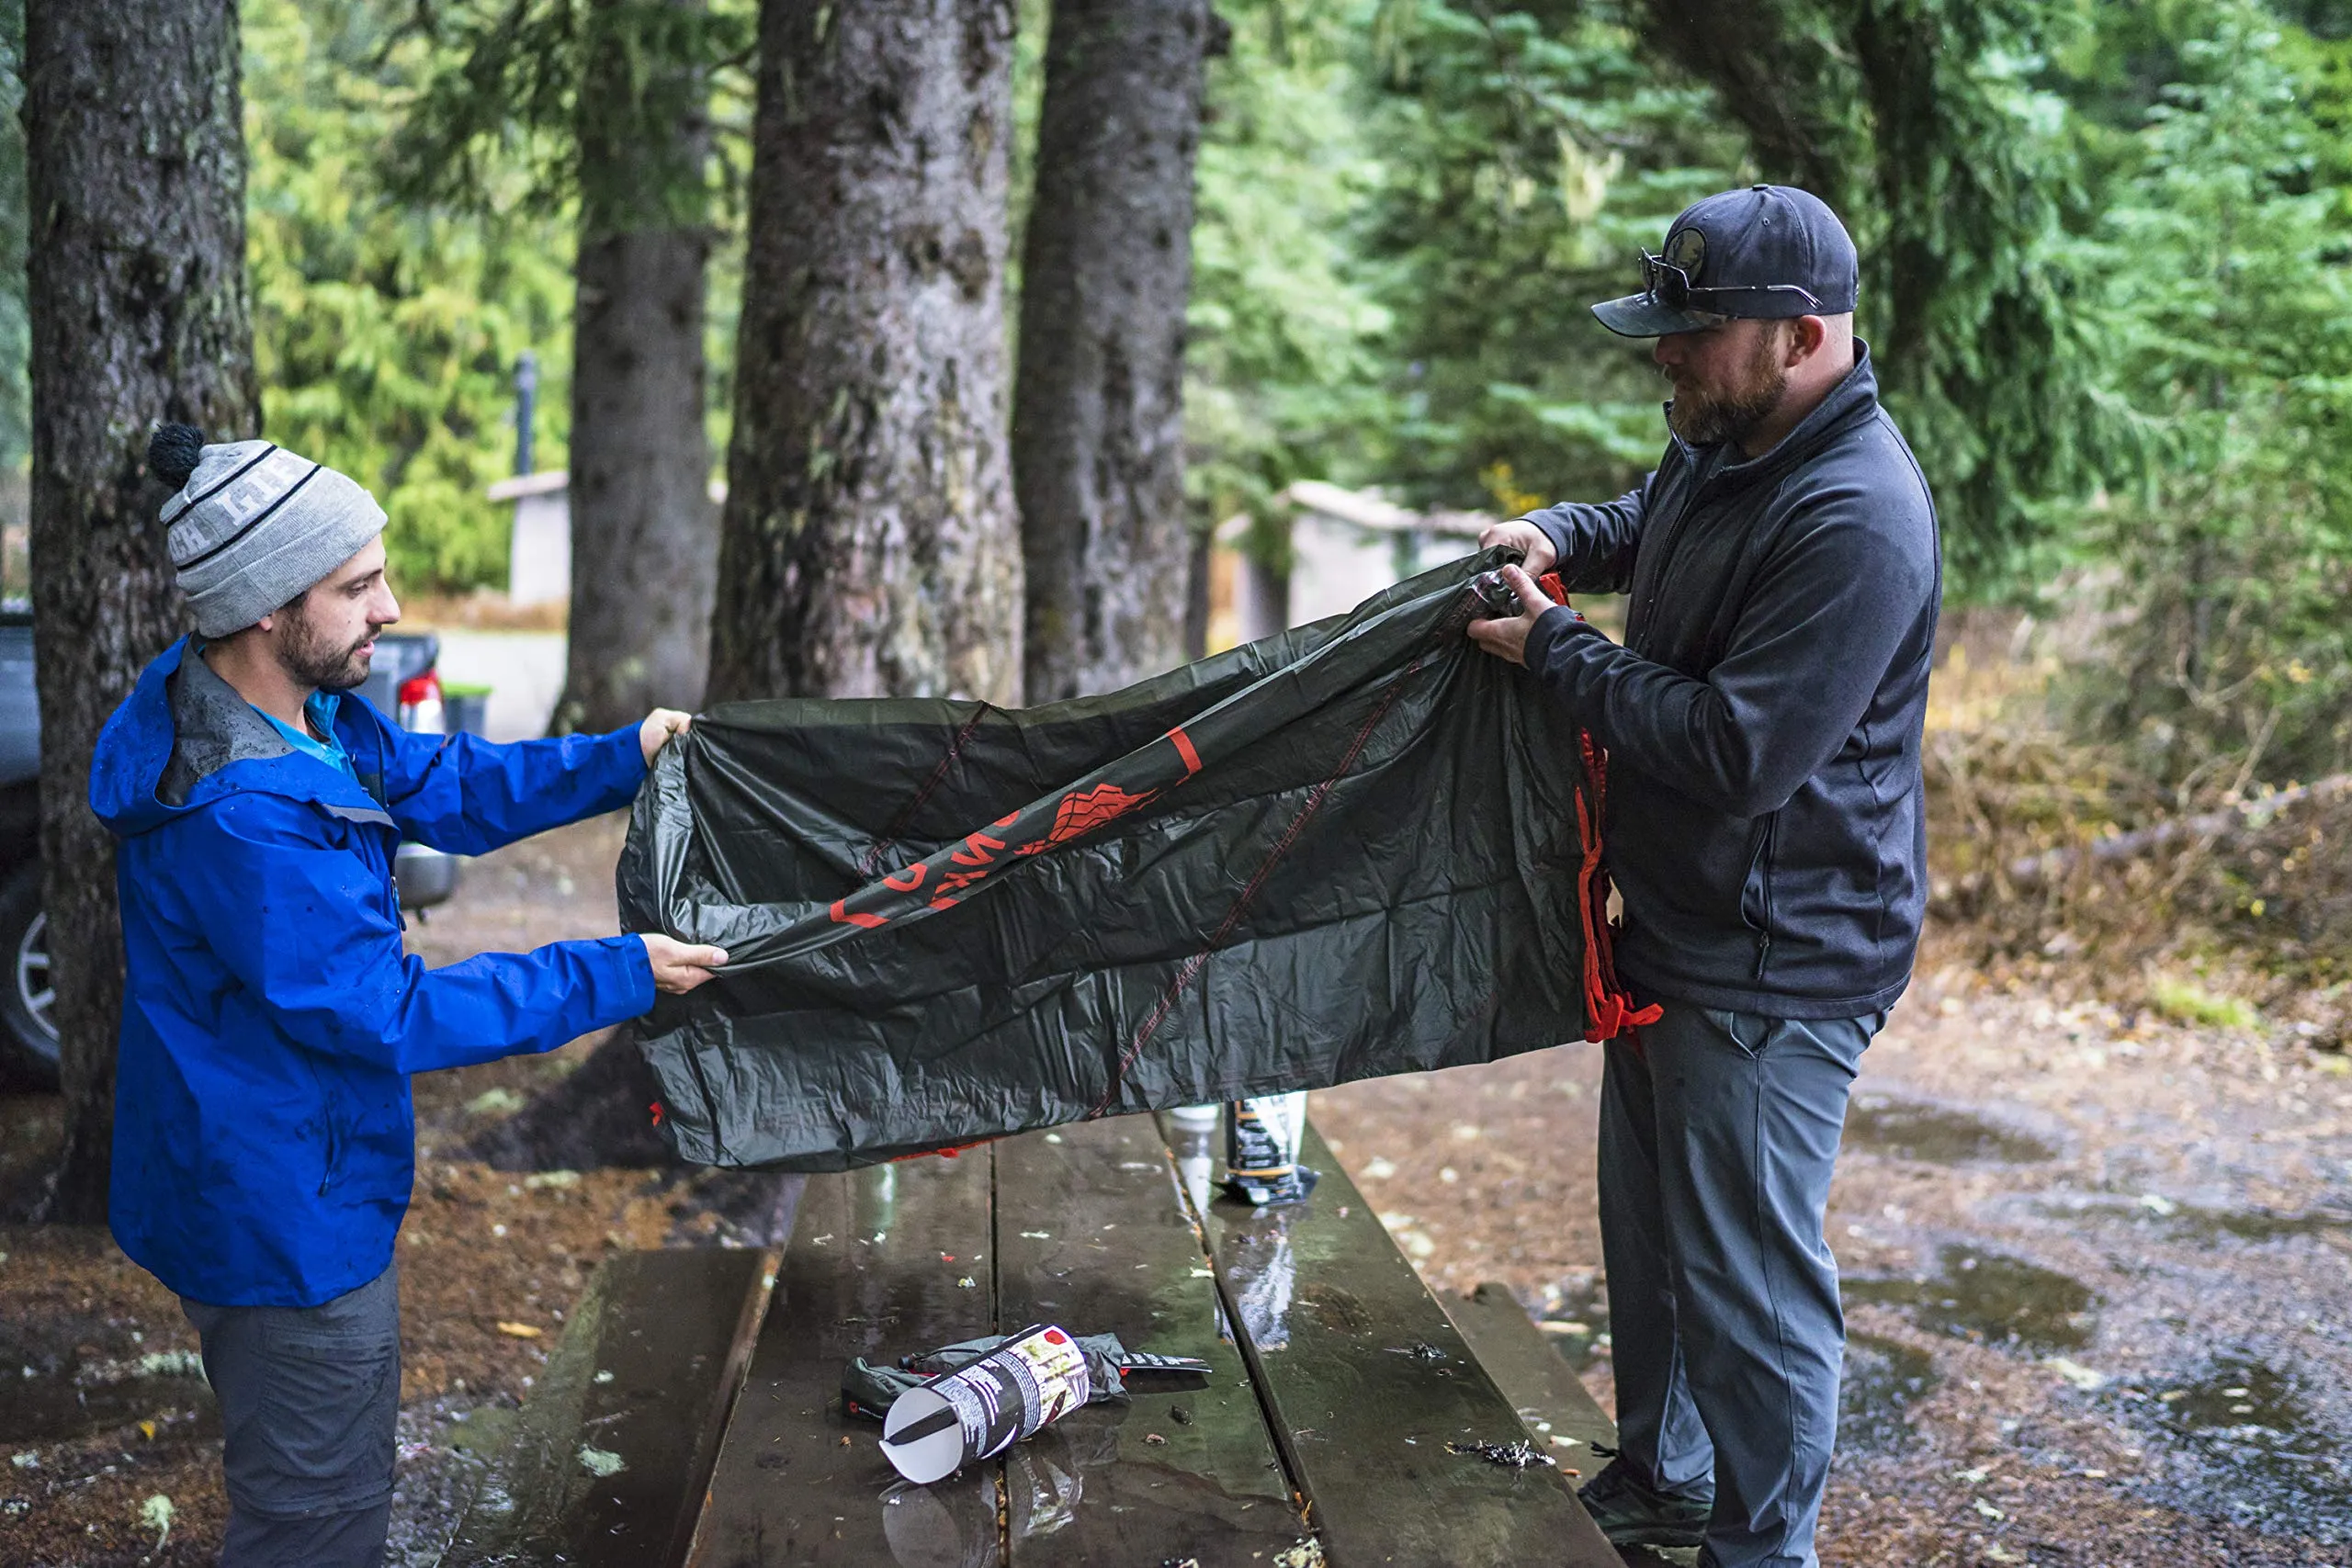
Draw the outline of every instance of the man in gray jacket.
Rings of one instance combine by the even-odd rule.
[[[1908,981],[1927,897],[1920,741],[1941,583],[1933,501],[1911,452],[1879,401],[1867,347],[1852,335],[1859,268],[1852,242],[1830,209],[1804,191],[1761,185],[1702,200],[1676,220],[1638,294],[1593,307],[1611,331],[1657,340],[1654,357],[1673,389],[1668,450],[1643,486],[1607,504],[1565,503],[1489,529],[1482,543],[1523,549],[1526,570],[1510,569],[1523,613],[1472,627],[1486,650],[1526,666],[1609,753],[1607,858],[1625,905],[1617,968],[1660,1020],[1606,1047],[1599,1182],[1623,1451],[1581,1493],[1597,1521],[1621,1545],[1697,1546],[1713,1568],[1808,1568],[1835,1431],[1844,1326],[1824,1217],[1844,1111],[1861,1054]],[[1623,646],[1540,593],[1532,578],[1555,570],[1567,591],[1632,594]]]

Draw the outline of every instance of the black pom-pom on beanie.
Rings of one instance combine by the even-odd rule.
[[[147,466],[153,474],[176,490],[184,487],[198,463],[205,442],[203,431],[191,425],[166,423],[158,424],[151,437],[147,454]]]

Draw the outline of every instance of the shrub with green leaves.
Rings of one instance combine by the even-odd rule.
[[[560,468],[570,338],[571,226],[556,215],[458,214],[391,202],[380,183],[387,143],[430,63],[426,40],[399,28],[404,8],[394,0],[247,0],[243,12],[246,125],[249,152],[248,259],[266,434],[368,485],[390,515],[386,538],[397,587],[451,591],[504,581],[510,517],[484,491],[514,467],[513,367],[524,349],[537,352],[540,368],[536,467]]]
[[[2079,705],[2099,730],[2127,741],[2142,767],[2184,799],[2252,780],[2306,778],[2352,766],[2352,478],[2342,455],[2352,423],[2352,254],[2344,222],[2352,197],[2342,132],[2346,108],[2343,49],[2280,27],[2264,6],[2225,0],[2188,9],[2152,103],[2109,152],[2118,170],[2096,231],[2083,242],[2116,356],[2112,394],[2141,424],[2152,453],[2145,470],[2073,522],[2084,555],[2112,564],[2111,668],[2078,681]]]

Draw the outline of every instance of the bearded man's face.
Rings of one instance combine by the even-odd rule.
[[[1660,338],[1653,354],[1662,375],[1673,385],[1674,397],[1668,410],[1668,426],[1684,440],[1697,446],[1741,441],[1779,407],[1789,387],[1786,355],[1789,322],[1735,320],[1698,332]]]
[[[346,691],[361,685],[369,675],[378,632],[399,618],[399,606],[385,581],[383,547],[379,540],[371,542],[330,576],[271,617],[270,642],[280,666],[300,683],[330,692]]]

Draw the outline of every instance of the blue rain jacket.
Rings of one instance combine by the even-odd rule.
[[[360,700],[341,703],[334,727],[357,778],[297,750],[182,640],[153,661],[102,731],[92,766],[90,805],[115,833],[127,972],[118,1067],[110,1223],[121,1248],[180,1295],[220,1305],[313,1306],[368,1282],[385,1269],[410,1198],[415,1156],[410,1074],[547,1050],[645,1012],[655,1000],[650,962],[637,936],[559,942],[525,954],[488,953],[434,970],[404,952],[391,866],[401,839],[469,855],[628,804],[645,773],[637,730],[512,744],[408,734]]]

